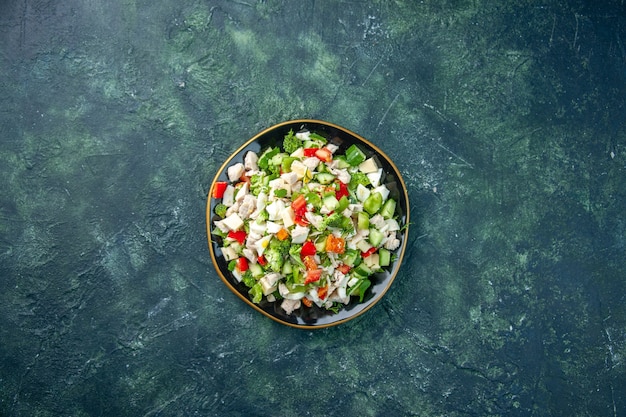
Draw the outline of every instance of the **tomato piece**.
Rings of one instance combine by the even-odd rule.
[[[243,272],[247,271],[249,267],[248,263],[247,258],[243,257],[239,257],[241,258],[238,258],[236,266],[242,272]]]
[[[314,270],[318,269],[318,266],[313,256],[303,256],[302,260],[307,270],[307,271]]]
[[[376,247],[371,247],[368,251],[364,252],[361,253],[362,257],[365,258],[369,257],[369,256],[375,252],[376,252]]]
[[[345,264],[341,264],[336,267],[336,271],[337,270],[345,275],[346,274],[350,271],[351,267],[349,265]]]
[[[223,197],[224,193],[229,183],[225,182],[216,182],[213,189],[212,193],[212,197],[218,199],[224,198]]]
[[[317,291],[317,293],[318,297],[322,300],[324,300],[328,294],[328,286],[323,286],[325,287],[319,287]]]
[[[332,159],[332,152],[327,148],[320,148],[319,150],[318,148],[314,154],[317,158],[324,162],[330,162]]]
[[[349,195],[349,193],[347,185],[341,182],[339,182],[339,188],[335,193],[336,199],[339,200],[344,196],[348,197]]]
[[[258,264],[262,266],[266,266],[268,262],[264,255],[260,255],[257,259]]]
[[[246,236],[247,236],[245,231],[241,230],[242,231],[229,231],[227,235],[227,237],[237,241],[241,244],[245,243]]]
[[[307,204],[305,196],[301,194],[292,202],[291,206],[295,213],[297,214],[303,210],[306,211],[306,204]]]
[[[305,157],[311,157],[316,156],[316,152],[320,149],[318,148],[304,148],[303,151]]]
[[[313,270],[309,270],[307,273],[304,283],[305,285],[319,281],[321,277],[322,271],[321,269],[315,269]]]
[[[300,226],[306,226],[310,224],[308,220],[302,216],[299,216],[297,214],[294,220],[294,223]]]
[[[325,248],[327,252],[331,252],[341,254],[345,252],[345,241],[343,238],[334,236],[333,234],[329,234],[326,240],[326,244]]]
[[[316,249],[315,245],[312,241],[308,240],[303,244],[301,251],[301,255],[302,257],[311,256],[316,254]]]

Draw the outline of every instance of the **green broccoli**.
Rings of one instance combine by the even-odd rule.
[[[270,240],[269,244],[269,248],[277,250],[282,256],[286,256],[289,255],[289,251],[291,246],[291,243],[289,239],[279,240],[281,239],[274,238]]]
[[[284,151],[290,154],[294,152],[299,148],[302,146],[302,141],[296,137],[292,129],[291,129],[287,135],[285,135],[283,143],[283,147]]]
[[[350,173],[351,177],[348,187],[351,190],[355,190],[359,184],[366,186],[370,184],[370,181],[366,174],[360,171]]]
[[[284,258],[280,251],[276,249],[269,248],[265,250],[264,255],[268,263],[268,267],[273,271],[277,272],[281,272],[282,267],[284,263]]]
[[[328,227],[342,227],[343,223],[344,216],[341,214],[337,212],[333,212],[333,213],[326,217],[325,217],[321,223],[319,230],[324,230]]]
[[[219,203],[215,206],[214,210],[215,214],[220,217],[224,218],[226,216],[227,208],[228,210],[227,206],[221,203]]]
[[[283,266],[286,258],[290,255],[290,251],[291,245],[288,239],[283,240],[272,238],[267,248],[264,253],[264,255],[268,262],[270,269],[276,272],[281,272]]]

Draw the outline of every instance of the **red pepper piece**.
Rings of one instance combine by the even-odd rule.
[[[214,198],[219,199],[223,198],[224,193],[229,183],[225,182],[216,182],[213,189],[212,196]]]
[[[245,231],[241,230],[239,231],[229,231],[227,237],[235,240],[242,244],[245,242],[246,236],[247,236]]]
[[[260,255],[257,260],[258,264],[260,264],[262,266],[266,266],[267,264],[267,260],[264,255]]]

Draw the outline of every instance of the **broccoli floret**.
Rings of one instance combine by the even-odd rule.
[[[284,263],[284,257],[282,253],[277,249],[269,248],[265,250],[264,255],[268,263],[269,268],[273,271],[280,272]]]
[[[299,148],[302,146],[302,141],[296,137],[292,129],[291,129],[287,135],[285,135],[283,143],[283,148],[286,152],[290,154],[294,152]]]
[[[227,208],[228,210],[227,206],[221,203],[219,203],[215,206],[214,210],[215,214],[220,217],[224,218],[226,216]]]
[[[348,187],[351,190],[355,190],[359,184],[366,186],[370,184],[370,181],[366,174],[360,171],[355,171],[357,172],[352,172],[350,173],[351,177]]]
[[[334,212],[322,220],[320,230],[324,230],[328,227],[342,227],[343,223],[344,216],[337,212]]]
[[[289,255],[289,251],[291,247],[291,243],[290,240],[286,239],[282,240],[276,238],[272,238],[269,244],[269,248],[272,249],[277,250],[281,255],[285,257]]]
[[[271,239],[267,249],[265,250],[264,255],[268,262],[270,269],[276,272],[281,272],[283,266],[286,258],[290,255],[290,251],[291,245],[289,239],[282,240],[275,238]]]

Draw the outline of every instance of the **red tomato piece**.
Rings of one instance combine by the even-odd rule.
[[[351,267],[349,265],[345,264],[341,264],[336,267],[336,271],[337,270],[345,275],[346,274],[350,271]]]
[[[258,264],[260,264],[262,266],[266,266],[267,264],[267,260],[264,255],[260,255],[257,260]]]
[[[318,149],[320,148],[304,148],[303,151],[305,157],[311,157],[316,156],[316,151],[320,150]]]
[[[332,154],[330,150],[326,148],[321,148],[316,150],[315,155],[317,158],[324,162],[330,162],[332,159]]]
[[[218,199],[224,198],[223,197],[224,193],[229,183],[225,182],[216,182],[213,189],[212,193],[212,197]]]
[[[303,210],[307,211],[306,210],[306,205],[307,203],[304,195],[301,194],[292,202],[291,206],[293,210],[297,213],[302,211]]]
[[[369,257],[372,254],[376,252],[376,247],[371,247],[368,251],[364,252],[361,253],[362,257],[365,258]]]
[[[318,266],[313,256],[306,256],[302,257],[303,262],[307,270],[308,271],[318,269]]]
[[[306,276],[304,284],[307,285],[307,284],[319,281],[321,277],[322,271],[321,269],[315,269],[307,272],[307,276]]]
[[[349,193],[347,185],[341,182],[339,182],[339,188],[335,193],[336,199],[339,200],[344,196],[348,197],[349,195]]]
[[[301,257],[316,255],[316,248],[313,242],[309,240],[307,240],[303,245],[301,251]]]
[[[318,297],[322,300],[324,300],[328,294],[328,286],[323,286],[325,287],[319,287],[317,291],[317,293]]]
[[[239,257],[241,258],[238,258],[237,263],[236,265],[239,270],[239,271],[243,272],[247,271],[249,267],[248,263],[247,258],[243,257]]]
[[[239,231],[229,231],[227,237],[235,240],[242,244],[245,242],[246,236],[247,236],[245,231],[241,230]]]

